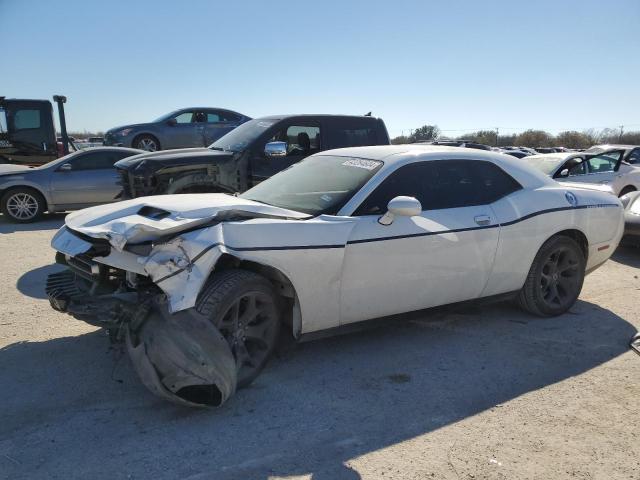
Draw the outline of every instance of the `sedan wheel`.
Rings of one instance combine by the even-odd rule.
[[[520,305],[529,312],[541,316],[553,316],[562,314],[574,305],[580,293],[584,281],[586,260],[582,250],[574,239],[563,236],[556,236],[547,241],[540,249],[535,258],[523,287],[518,298]]]
[[[28,190],[16,190],[6,193],[2,200],[2,208],[3,214],[13,221],[20,223],[25,223],[33,221],[39,217],[43,213],[44,207],[44,201],[38,193]]]
[[[278,338],[280,326],[280,314],[275,293],[271,284],[266,278],[252,272],[240,270],[228,270],[214,275],[202,292],[198,301],[197,310],[208,317],[228,342],[237,364],[237,386],[241,387],[249,385],[265,366],[272,353]]]
[[[134,147],[140,149],[147,151],[153,152],[159,150],[159,143],[154,137],[147,135],[143,135],[136,140]]]

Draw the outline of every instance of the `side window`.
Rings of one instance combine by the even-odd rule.
[[[6,113],[4,109],[0,108],[0,133],[6,133],[8,132],[7,123]]]
[[[230,112],[220,111],[218,112],[207,112],[207,123],[234,123],[240,121],[240,116]]]
[[[40,110],[34,109],[21,109],[15,111],[13,119],[13,123],[15,131],[26,129],[35,129],[40,128],[41,124],[41,114]]]
[[[179,124],[183,124],[192,123],[192,121],[195,121],[194,116],[194,112],[183,112],[175,117],[176,122]]]
[[[610,172],[614,171],[616,164],[617,164],[621,154],[620,152],[614,152],[606,154],[598,155],[587,159],[588,168],[590,173],[603,173]]]
[[[320,128],[316,126],[303,126],[291,125],[279,132],[270,139],[269,142],[282,141],[287,143],[287,156],[291,156],[310,155],[319,151],[321,143],[321,136]]]
[[[337,148],[353,146],[363,146],[374,145],[377,143],[376,132],[375,128],[359,128],[351,129],[339,128],[334,132],[335,138],[335,147]]]
[[[425,204],[426,200],[423,189],[423,179],[428,178],[433,176],[433,167],[432,162],[421,162],[407,165],[398,169],[389,175],[369,196],[360,206],[353,215],[357,216],[379,214],[385,214],[389,201],[395,197],[402,195],[415,197],[422,203],[423,209],[427,208]]]
[[[89,170],[111,169],[116,161],[124,158],[121,152],[100,151],[98,152],[88,152],[72,161],[72,171]]]
[[[575,176],[584,175],[587,173],[586,168],[586,164],[583,160],[581,162],[574,165],[569,168],[569,172],[568,176]]]
[[[435,210],[489,204],[522,188],[514,179],[497,166],[490,162],[470,160],[452,160],[440,161],[436,160],[407,165],[392,173],[365,201],[358,209],[355,215],[381,214],[385,212],[389,201],[396,196],[403,195],[416,197],[421,203],[424,210]]]
[[[636,148],[629,154],[626,160],[628,164],[639,164],[640,162],[640,148]],[[0,131],[2,131],[1,122],[2,122],[1,113],[0,114]]]

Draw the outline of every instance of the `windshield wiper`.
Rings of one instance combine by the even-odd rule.
[[[210,146],[209,149],[210,149],[218,151],[225,151],[225,149],[220,147]]]

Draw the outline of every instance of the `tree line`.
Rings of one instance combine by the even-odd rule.
[[[455,137],[443,136],[437,125],[425,125],[413,131],[410,136],[399,136],[392,139],[392,144],[403,144],[423,141],[444,140],[465,140],[492,146],[550,147],[555,146],[581,149],[588,148],[593,145],[610,143],[640,145],[640,131],[634,131],[624,132],[623,130],[606,128],[602,129],[590,129],[582,131],[564,131],[554,135],[543,130],[530,129],[523,132],[505,135],[499,134],[497,130],[481,130]]]

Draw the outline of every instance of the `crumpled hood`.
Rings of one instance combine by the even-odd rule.
[[[301,219],[310,218],[308,214],[276,207],[221,193],[207,193],[203,194],[189,194],[142,197],[126,201],[89,208],[72,213],[66,217],[66,226],[72,230],[96,239],[105,239],[120,252],[127,243],[134,244],[151,241],[211,222],[242,218],[280,218]]]

